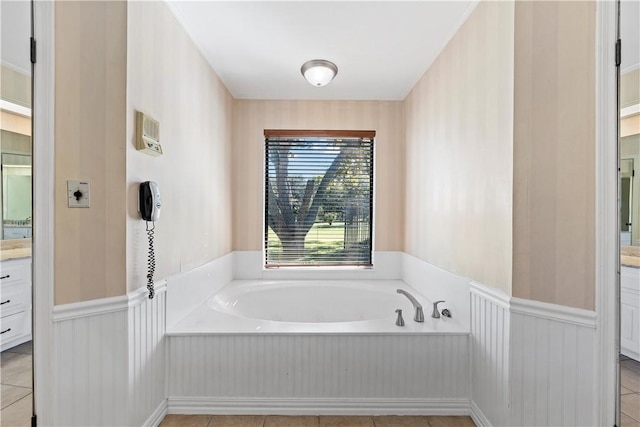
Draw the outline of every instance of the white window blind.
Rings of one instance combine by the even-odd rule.
[[[373,156],[374,131],[282,131],[265,131],[265,265],[269,267],[290,266],[336,266],[341,265],[372,266]]]

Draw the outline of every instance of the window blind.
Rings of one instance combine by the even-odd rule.
[[[323,132],[265,131],[265,265],[269,267],[290,266],[337,266],[341,265],[372,266],[373,158],[374,131],[333,131]]]

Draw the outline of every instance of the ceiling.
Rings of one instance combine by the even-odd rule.
[[[477,0],[465,1],[198,1],[167,0],[169,6],[234,97],[238,99],[330,99],[353,100],[403,100],[477,4]],[[312,59],[326,59],[335,63],[339,70],[333,82],[327,86],[319,88],[306,83],[300,72],[301,64]]]
[[[355,99],[400,100],[404,98],[476,5],[477,1],[296,1],[197,1],[167,0],[168,4],[234,96],[240,99]],[[0,3],[1,57],[2,63],[30,75],[29,48],[29,0],[4,1]],[[621,33],[623,49],[621,71],[627,72],[640,66],[640,2],[636,0],[622,0],[621,5]],[[319,89],[304,82],[299,70],[304,61],[318,58],[333,60],[339,67],[338,77],[328,86]]]

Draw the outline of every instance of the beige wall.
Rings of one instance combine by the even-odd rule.
[[[4,110],[0,110],[0,129],[20,134],[31,136],[32,131],[31,126],[31,118],[12,113]]]
[[[127,128],[125,145],[127,154],[126,176],[127,202],[126,222],[127,226],[127,290],[132,291],[146,284],[147,237],[144,224],[137,211],[137,195],[139,181],[154,180],[160,185],[163,207],[155,231],[156,279],[193,268],[223,255],[231,251],[231,142],[233,99],[185,32],[163,2],[129,2],[128,7]],[[160,139],[164,153],[161,157],[153,157],[135,150],[135,110],[141,111],[160,121]]]
[[[515,2],[515,81],[514,138],[513,296],[594,310],[595,286],[595,160],[595,2]]]
[[[633,115],[635,116],[626,117],[620,121],[620,137],[622,138],[626,137],[640,133],[640,115]]]
[[[26,107],[31,107],[31,77],[6,65],[0,65],[0,98],[9,102]]]
[[[125,2],[55,2],[55,257],[55,305],[125,294],[125,245],[126,167],[125,156],[126,44],[127,6]],[[87,209],[68,209],[67,204],[67,180],[89,180],[91,188],[91,207]]]
[[[403,249],[404,163],[404,119],[402,102],[362,101],[245,101],[237,100],[235,104],[233,141],[233,215],[234,219],[233,236],[233,249],[240,251],[262,250],[263,240],[263,164],[264,129],[325,129],[348,130],[373,130],[377,132],[375,140],[375,235],[374,246],[376,250],[394,251]]]
[[[406,99],[406,191],[407,195],[405,241],[406,252],[447,270],[511,293],[512,136],[513,68],[513,2],[481,2]]]

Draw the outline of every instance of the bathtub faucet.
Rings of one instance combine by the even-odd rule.
[[[401,289],[397,289],[397,293],[401,294],[407,297],[413,305],[413,306],[415,310],[415,315],[414,320],[417,322],[424,322],[424,317],[422,305],[417,301],[413,295],[406,291]]]

